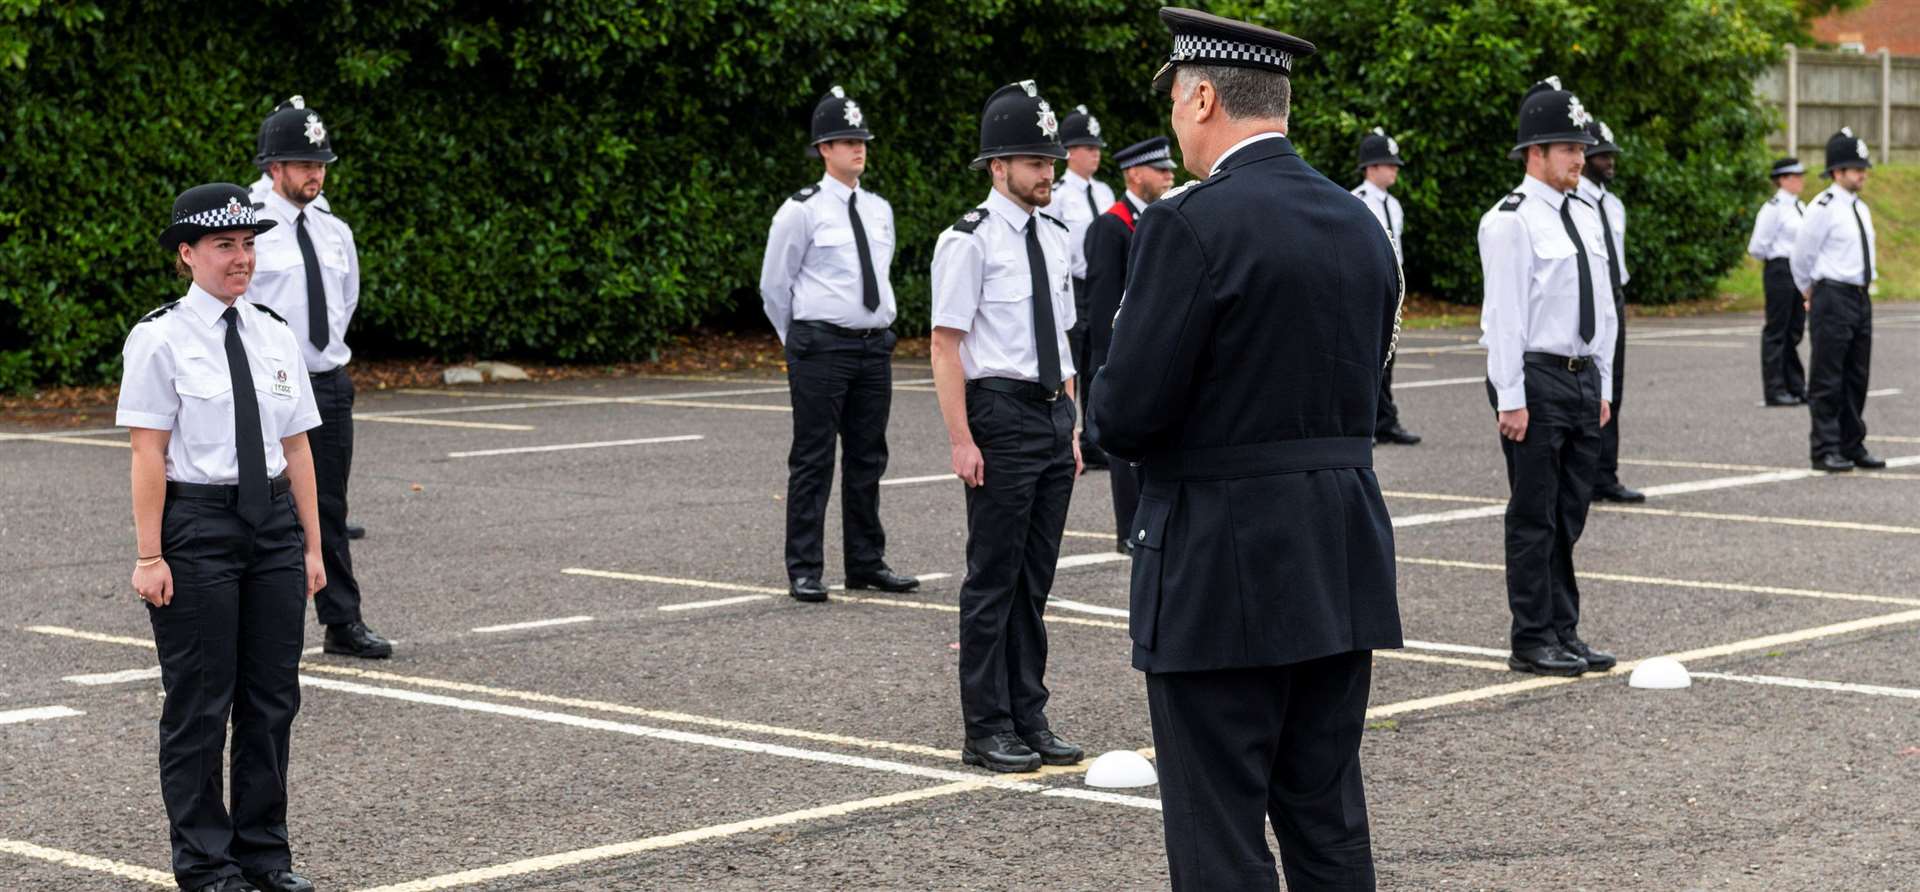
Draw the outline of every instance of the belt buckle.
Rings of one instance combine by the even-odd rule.
[[[1581,370],[1583,361],[1581,357],[1567,357],[1567,367],[1570,372],[1578,373]]]
[[[1057,402],[1063,394],[1065,388],[1057,388],[1050,392],[1046,399],[1046,401],[1050,403]]]

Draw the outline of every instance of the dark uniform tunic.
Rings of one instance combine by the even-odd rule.
[[[1131,529],[1135,551],[1131,593],[1133,665],[1147,674],[1172,874],[1176,888],[1273,889],[1277,883],[1262,819],[1271,816],[1291,888],[1371,888],[1373,873],[1358,755],[1373,649],[1401,646],[1391,524],[1371,463],[1377,393],[1390,346],[1400,286],[1390,239],[1364,206],[1304,162],[1287,139],[1267,133],[1229,150],[1205,181],[1171,192],[1140,215],[1125,297],[1092,398],[1095,439],[1112,454],[1141,462],[1142,495]]]
[[[1092,222],[1087,231],[1084,246],[1086,257],[1086,291],[1088,296],[1091,369],[1096,371],[1105,363],[1110,346],[1114,318],[1119,308],[1126,284],[1127,262],[1138,215],[1147,207],[1129,192]],[[1111,483],[1118,541],[1125,543],[1130,540],[1129,527],[1137,506],[1138,480],[1136,469],[1128,462],[1116,460],[1111,463]],[[1083,400],[1091,406],[1091,393],[1082,393]]]

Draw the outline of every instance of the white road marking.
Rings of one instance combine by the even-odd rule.
[[[588,569],[584,568],[564,568],[561,574],[630,581],[657,583],[670,585],[695,587],[726,591],[751,592],[766,595],[786,595],[786,589],[761,586],[742,585],[684,578]]]
[[[671,406],[687,408],[719,409],[792,413],[792,406],[772,404],[749,404],[686,400],[682,399],[623,400],[637,405],[662,406]]]
[[[1920,444],[1920,437],[1905,436],[1875,435],[1869,434],[1866,439],[1872,441],[1905,444]]]
[[[1413,500],[1442,501],[1471,503],[1478,504],[1491,504],[1505,505],[1508,500],[1501,498],[1435,493],[1387,490],[1382,492],[1383,496],[1389,498],[1403,498]]]
[[[720,599],[660,605],[657,610],[671,612],[720,607],[763,600],[771,600],[772,595],[754,594]]]
[[[1461,653],[1504,658],[1510,655],[1510,651],[1505,649],[1412,640],[1406,640],[1402,643],[1409,648],[1442,652]]]
[[[1055,787],[1042,792],[1042,796],[1077,799],[1087,801],[1121,805],[1158,811],[1163,808],[1160,799],[1102,791],[1067,787]]]
[[[1126,608],[1117,608],[1091,604],[1079,601],[1054,596],[1050,596],[1048,600],[1048,606],[1095,615],[1123,618],[1129,617],[1130,611]]]
[[[1577,577],[1582,580],[1595,580],[1694,589],[1777,595],[1831,600],[1894,604],[1905,606],[1920,606],[1920,599],[1761,585],[1670,578],[1588,571],[1577,571]],[[1401,556],[1396,558],[1398,562],[1407,564],[1500,572],[1504,573],[1505,567],[1501,564]]]
[[[1395,390],[1458,385],[1477,383],[1482,383],[1486,380],[1485,375],[1478,376],[1438,379],[1405,381],[1407,382],[1396,381],[1392,384]]]
[[[27,708],[0,712],[0,725],[40,721],[57,718],[80,716],[86,713],[61,705]]]
[[[131,448],[130,440],[104,440],[83,438],[67,436],[48,436],[35,438],[38,442],[117,448]]]
[[[115,672],[66,676],[62,680],[74,684],[86,686],[101,686],[156,679],[161,678],[161,670],[158,666],[142,669],[126,670]]]
[[[1910,699],[1920,699],[1920,689],[1905,688],[1764,675],[1747,675],[1711,672],[1691,672],[1692,677],[1825,691],[1865,694]]]
[[[530,621],[515,623],[472,628],[470,632],[486,634],[583,623],[594,621],[594,617],[583,615]]]
[[[34,633],[102,643],[111,643],[144,648],[150,650],[157,649],[153,641],[148,639],[129,637],[82,631],[64,627],[37,625],[24,627],[25,631]]]
[[[879,484],[883,486],[910,485],[941,482],[946,481],[959,482],[957,476],[952,473],[910,477],[882,479]]]
[[[1686,511],[1613,505],[1594,506],[1593,511],[1599,512],[1764,524],[1908,535],[1920,535],[1920,527],[1844,521],[1832,521],[1809,518],[1748,515],[1716,512]]]
[[[13,441],[28,441],[54,439],[70,437],[87,437],[120,434],[126,431],[122,428],[103,428],[98,429],[34,433],[0,433],[0,442]]]
[[[1095,553],[1065,556],[1060,558],[1056,565],[1058,569],[1063,569],[1127,561],[1131,559],[1129,555],[1122,554],[1115,552],[1099,552]]]
[[[536,429],[530,425],[477,422],[397,416],[375,415],[355,415],[354,420],[358,422],[370,422],[471,429],[514,431],[531,431]]]
[[[0,852],[86,871],[103,874],[169,889],[178,888],[171,873],[94,856],[45,847],[17,840],[0,838]]]
[[[1637,339],[1630,337],[1628,342],[1639,346],[1693,348],[1732,349],[1749,349],[1749,345],[1744,343],[1735,343],[1708,341],[1670,339],[1650,340]]]
[[[1883,388],[1867,391],[1865,395],[1868,397],[1888,397],[1902,394],[1904,392],[1902,388]]]
[[[703,435],[682,435],[610,441],[559,444],[446,453],[448,458],[464,458],[515,454],[540,453],[586,449],[697,441],[705,439]]]

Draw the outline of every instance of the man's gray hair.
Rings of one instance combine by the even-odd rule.
[[[1211,82],[1225,114],[1232,120],[1259,119],[1283,120],[1289,117],[1291,93],[1290,77],[1277,72],[1236,66],[1183,64],[1176,68],[1174,90],[1184,98],[1202,81]]]

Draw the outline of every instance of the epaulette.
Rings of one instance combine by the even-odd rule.
[[[967,212],[955,223],[950,227],[954,230],[963,233],[973,233],[981,223],[987,219],[990,213],[986,208],[977,208]]]
[[[1523,193],[1515,192],[1511,194],[1499,205],[1498,210],[1510,212],[1516,211],[1526,197]]]
[[[331,216],[333,215],[329,205],[323,205],[317,200],[309,205],[309,206],[321,212],[326,213]]]
[[[136,324],[143,323],[155,320],[163,316],[169,311],[179,304],[181,300],[175,300],[164,305],[150,312],[141,318]]]
[[[1048,220],[1063,229],[1070,229],[1070,227],[1063,221],[1048,214],[1036,212],[1038,216]]]
[[[1221,170],[1203,179],[1191,181],[1168,191],[1162,195],[1160,201],[1165,201],[1171,198],[1184,198],[1196,193],[1200,190],[1230,178],[1230,173]]]
[[[252,210],[259,211],[264,210],[265,206],[265,202],[255,202],[251,204]]]
[[[1180,196],[1199,181],[1190,181],[1174,187],[1163,193],[1159,200],[1162,201]]]
[[[251,306],[283,324],[287,324],[286,319],[281,316],[274,310],[262,304],[256,303],[251,303]]]
[[[1765,204],[1772,205],[1778,204],[1780,198],[1776,193],[1776,195],[1768,200]]]
[[[1827,206],[1832,200],[1834,196],[1832,192],[1828,192],[1820,196],[1820,197],[1815,203],[1819,206]]]
[[[819,184],[815,184],[804,187],[791,195],[790,200],[803,203],[821,191]]]

